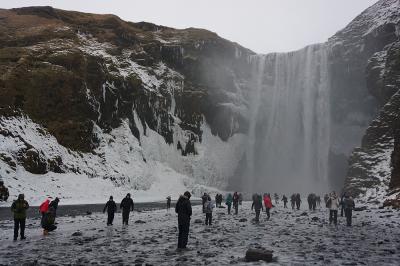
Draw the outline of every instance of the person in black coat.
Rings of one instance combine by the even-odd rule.
[[[109,200],[106,204],[103,210],[103,214],[107,209],[108,218],[107,219],[107,226],[112,225],[113,225],[114,215],[117,210],[117,206],[115,202],[113,200],[113,196],[110,196]]]
[[[122,216],[123,224],[128,225],[129,215],[130,211],[133,211],[134,209],[134,203],[131,197],[130,193],[128,193],[124,199],[122,201],[120,205],[120,209],[122,209]]]
[[[188,240],[189,231],[191,215],[192,215],[192,209],[190,199],[191,195],[190,192],[186,191],[179,199],[176,204],[175,209],[175,211],[178,215],[178,228],[179,232],[178,239],[178,250],[186,249],[187,244]]]
[[[57,197],[49,204],[49,208],[53,208],[54,210],[54,218],[56,217],[56,213],[58,208],[59,202],[60,201],[58,197]]]

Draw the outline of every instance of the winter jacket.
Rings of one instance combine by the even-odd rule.
[[[45,213],[42,218],[41,223],[42,228],[48,228],[53,225],[54,225],[55,221],[55,209],[52,207],[50,207],[48,211],[48,212]]]
[[[212,213],[213,211],[214,205],[212,201],[207,201],[205,204],[205,213]]]
[[[51,200],[47,199],[40,205],[39,209],[40,213],[44,214],[45,213],[48,211],[50,203],[50,201]]]
[[[58,207],[59,201],[60,200],[56,199],[50,202],[52,203],[49,204],[49,208],[54,208],[55,212],[56,211]]]
[[[253,210],[253,207],[256,211],[261,210],[263,209],[262,200],[261,196],[257,197],[253,200],[253,201],[251,209]]]
[[[116,203],[112,200],[109,200],[106,204],[103,210],[104,213],[107,209],[107,213],[110,213],[111,214],[116,212],[117,211],[117,207]]]
[[[186,224],[190,223],[190,218],[192,214],[192,209],[191,204],[189,198],[183,195],[182,194],[178,200],[175,207],[175,211],[178,215],[178,223],[181,224]]]
[[[338,210],[339,204],[339,200],[337,196],[338,195],[331,195],[328,200],[329,204],[329,209],[332,210]]]
[[[233,205],[236,206],[239,204],[239,195],[236,193],[234,193],[232,200],[233,201]]]
[[[265,208],[271,209],[272,207],[272,203],[270,197],[266,195],[265,197],[264,195],[264,202]]]
[[[27,215],[26,216],[26,211],[29,207],[29,205],[27,201],[18,199],[19,200],[14,201],[11,207],[11,210],[14,214],[14,219],[26,219]]]
[[[228,194],[227,198],[226,199],[226,205],[232,205],[232,203],[233,199],[231,194]]]
[[[131,211],[129,210],[133,211],[134,209],[134,203],[132,199],[127,197],[125,197],[122,201],[120,205],[120,209],[123,209],[125,211]]]
[[[350,197],[346,198],[344,198],[343,203],[344,210],[345,209],[353,209],[355,208],[355,204],[354,200]]]

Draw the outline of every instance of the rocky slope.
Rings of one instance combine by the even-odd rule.
[[[149,185],[157,178],[154,172],[154,164],[161,164],[172,172],[194,178],[199,184],[223,187],[236,159],[235,140],[229,145],[223,142],[236,133],[245,133],[247,125],[241,111],[246,103],[241,95],[246,93],[250,73],[249,58],[253,53],[208,31],[196,29],[177,30],[148,23],[135,23],[125,22],[112,15],[97,15],[59,10],[48,7],[30,7],[10,10],[0,10],[0,140],[2,147],[0,152],[2,176],[10,180],[17,179],[23,175],[56,173],[61,175],[70,173],[112,180],[118,185],[129,184],[131,189],[149,189]],[[12,185],[15,194],[35,185],[17,182]],[[110,150],[114,151],[114,156],[110,156]]]
[[[362,138],[361,147],[354,150],[349,160],[349,168],[346,181],[345,188],[357,195],[366,195],[366,201],[382,201],[389,194],[394,193],[399,186],[398,176],[398,135],[399,107],[400,63],[399,59],[400,51],[399,35],[400,19],[400,5],[399,1],[392,0],[379,2],[364,12],[349,25],[350,32],[344,32],[344,36],[349,34],[355,38],[350,38],[353,48],[355,43],[362,48],[359,54],[361,59],[364,52],[367,59],[361,69],[365,72],[365,83],[369,93],[374,96],[377,103],[378,111]]]

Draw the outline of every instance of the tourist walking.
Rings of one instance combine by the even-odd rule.
[[[113,196],[110,196],[109,200],[105,205],[103,211],[104,214],[106,210],[107,212],[107,226],[113,225],[114,216],[116,211],[117,211],[117,206],[114,200],[113,201]]]
[[[233,199],[233,206],[235,210],[235,215],[239,214],[238,213],[239,201],[239,196],[237,192],[234,192]]]
[[[253,204],[252,202],[251,210],[253,210],[254,209],[256,214],[255,221],[257,223],[259,223],[259,219],[261,210],[263,210],[262,197],[261,195],[256,194],[254,195],[253,196]]]
[[[295,208],[296,196],[297,195],[293,194],[291,196],[291,205],[293,211]]]
[[[287,199],[286,195],[283,195],[282,200],[284,204],[284,208],[287,208],[288,197]]]
[[[26,211],[29,207],[29,206],[28,202],[24,199],[24,194],[19,194],[18,199],[14,201],[11,207],[11,211],[13,212],[14,216],[14,241],[16,241],[18,237],[18,233],[20,232],[20,236],[21,240],[25,239],[25,228],[26,220],[27,214],[26,216]]]
[[[206,203],[205,206],[205,215],[206,213],[205,224],[208,225],[212,226],[212,216],[214,205],[212,201],[210,196],[209,195]]]
[[[120,205],[120,209],[122,209],[122,220],[124,225],[128,225],[130,211],[133,211],[134,209],[134,203],[131,197],[130,193],[128,193],[124,199],[122,201]]]
[[[192,215],[192,210],[190,200],[191,194],[187,191],[183,194],[185,195],[180,196],[177,202],[175,207],[175,211],[178,215],[178,228],[179,232],[178,239],[178,251],[184,249],[186,249],[188,240],[189,231],[191,215]]]
[[[336,226],[337,224],[337,217],[339,204],[339,200],[337,195],[335,191],[333,191],[330,195],[327,202],[327,206],[329,209],[329,224],[332,224],[332,221]]]
[[[233,198],[231,194],[229,192],[226,199],[226,202],[225,202],[228,208],[228,214],[231,214],[231,209]]]
[[[343,202],[345,215],[346,217],[347,226],[352,226],[352,212],[355,207],[355,203],[353,199],[350,195],[346,194]]]
[[[270,218],[270,209],[273,207],[271,199],[269,194],[264,194],[264,204],[267,216],[268,221]]]
[[[165,199],[167,199],[167,211],[169,211],[171,206],[171,196],[169,196]]]
[[[299,193],[297,193],[295,197],[295,199],[297,210],[301,209],[300,208],[301,203],[302,201],[301,202],[301,197]]]

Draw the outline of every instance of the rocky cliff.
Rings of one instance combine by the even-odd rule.
[[[113,15],[97,15],[59,10],[49,7],[30,7],[10,10],[0,10],[0,134],[3,175],[18,176],[18,171],[44,175],[50,172],[59,173],[75,173],[112,180],[118,184],[132,182],[136,184],[133,188],[148,189],[141,180],[151,171],[150,161],[163,163],[165,167],[196,179],[200,184],[223,187],[230,168],[223,163],[235,164],[235,153],[223,143],[235,134],[246,133],[247,123],[242,111],[246,103],[242,94],[246,94],[250,74],[249,59],[252,52],[209,31],[197,29],[177,30],[148,23],[134,23],[126,22]],[[131,135],[135,140],[131,141],[129,150],[116,152],[117,157],[125,155],[129,158],[111,161],[106,158],[110,154],[101,148],[126,139]],[[138,169],[123,170],[125,166],[119,164],[121,160],[127,165],[135,164]],[[122,129],[127,136],[115,136],[115,131]],[[112,136],[105,145],[105,135]],[[210,138],[222,144],[218,147]],[[215,150],[211,151],[208,145],[214,145]],[[107,164],[107,169],[96,164]]]
[[[365,11],[349,25],[350,31],[339,33],[344,36],[349,35],[354,37],[350,38],[352,47],[361,49],[353,54],[363,60],[360,69],[365,78],[359,78],[365,85],[369,94],[373,96],[376,102],[377,112],[362,138],[361,147],[355,149],[349,158],[349,168],[345,184],[345,189],[357,195],[365,195],[366,201],[383,201],[388,195],[393,194],[399,187],[398,174],[398,151],[399,101],[400,63],[399,35],[400,21],[400,3],[396,0],[380,1]]]

